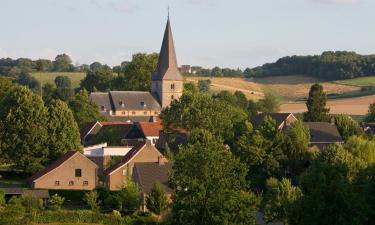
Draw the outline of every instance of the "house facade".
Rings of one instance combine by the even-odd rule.
[[[148,121],[151,116],[159,116],[162,109],[170,105],[172,101],[181,97],[183,90],[183,78],[179,71],[177,61],[172,32],[169,18],[168,18],[163,39],[156,70],[152,75],[151,89],[150,92],[134,91],[121,91],[99,92],[92,92],[90,95],[90,99],[98,105],[99,111],[111,121]]]
[[[141,142],[135,146],[124,156],[122,160],[111,166],[104,171],[105,181],[105,185],[112,191],[121,189],[126,183],[128,179],[132,176],[134,164],[136,163],[145,162],[150,163],[152,162],[157,163],[160,159],[165,157],[151,144],[150,140],[145,142]]]
[[[27,181],[32,188],[37,189],[59,189],[82,190],[90,190],[94,189],[97,185],[97,170],[98,166],[93,162],[85,156],[79,152],[73,151],[69,151],[54,162],[28,179]]]

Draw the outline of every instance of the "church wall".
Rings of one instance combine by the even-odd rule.
[[[182,96],[183,90],[183,81],[169,81],[165,80],[162,84],[162,94],[161,92],[162,99],[161,104],[163,109],[164,108],[170,105],[170,104],[174,99],[178,99]],[[174,85],[174,88],[171,87]],[[172,97],[173,95],[173,99]]]

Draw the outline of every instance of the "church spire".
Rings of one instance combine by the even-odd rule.
[[[175,80],[182,81],[183,79],[178,69],[176,56],[171,28],[169,14],[169,8],[168,10],[168,17],[161,48],[159,55],[158,63],[157,68],[152,77],[152,80],[156,81],[159,80]]]

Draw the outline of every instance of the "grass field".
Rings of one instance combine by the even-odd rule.
[[[45,83],[49,83],[54,84],[54,80],[57,76],[64,75],[62,76],[67,76],[70,78],[72,85],[73,88],[75,88],[79,86],[80,82],[85,76],[86,74],[83,72],[36,72],[31,74],[33,75],[31,76],[35,77],[43,86]]]
[[[375,86],[375,76],[369,76],[367,77],[363,77],[351,79],[335,81],[335,83],[337,83],[347,85],[360,86],[358,87],[369,86]]]

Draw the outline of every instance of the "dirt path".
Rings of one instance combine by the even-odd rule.
[[[336,114],[363,115],[367,113],[369,105],[375,102],[375,95],[371,95],[373,96],[368,96],[352,98],[335,100],[331,100],[327,102],[327,106],[330,108],[330,112]],[[299,102],[297,103],[287,103],[282,105],[281,108],[281,112],[289,112],[293,113],[302,112],[306,111],[306,107],[304,102]]]

